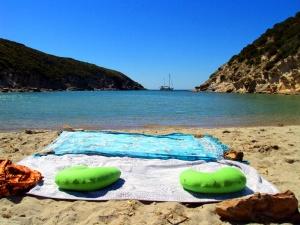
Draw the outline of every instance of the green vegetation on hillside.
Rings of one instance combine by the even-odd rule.
[[[268,29],[265,33],[251,44],[247,46],[241,51],[239,55],[235,55],[230,59],[229,64],[236,60],[240,62],[246,61],[245,62],[250,65],[258,65],[261,61],[261,57],[264,55],[272,59],[266,66],[266,70],[271,69],[275,63],[291,55],[295,55],[299,51],[300,45],[300,11],[294,16],[296,17],[291,17],[280,23],[274,25],[273,29]]]
[[[284,21],[274,25],[273,28],[269,29],[251,44],[242,49],[238,55],[234,55],[229,61],[220,67],[212,74],[206,82],[197,87],[195,87],[197,91],[234,92],[243,93],[269,93],[296,94],[300,93],[300,34],[300,11],[295,16],[289,18]]]
[[[96,88],[103,89],[107,88],[118,89],[144,89],[141,85],[133,81],[123,74],[119,72],[69,58],[58,57],[51,55],[26,47],[25,45],[0,38],[0,87],[22,87],[27,86],[54,89],[65,89],[69,87],[74,87],[82,89],[92,89]]]

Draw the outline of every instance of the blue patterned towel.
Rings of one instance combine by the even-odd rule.
[[[63,131],[55,141],[46,148],[47,151],[52,151],[55,155],[74,154],[80,154],[127,157],[155,159],[177,159],[191,161],[198,160],[215,161],[222,158],[224,151],[228,150],[227,146],[223,144],[216,138],[210,135],[205,135],[200,138],[196,138],[192,135],[177,133],[162,135],[151,135],[132,133],[126,133],[102,131],[81,131],[71,132]]]

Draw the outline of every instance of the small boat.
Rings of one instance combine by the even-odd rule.
[[[175,88],[171,87],[171,77],[169,73],[169,79],[168,86],[167,84],[166,86],[164,81],[164,86],[163,84],[160,88],[161,91],[173,91],[174,89]]]

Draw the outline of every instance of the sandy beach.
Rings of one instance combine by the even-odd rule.
[[[226,224],[214,212],[215,204],[198,205],[194,205],[170,202],[143,202],[134,200],[120,201],[89,202],[81,201],[60,201],[49,199],[40,199],[33,197],[25,196],[21,197],[4,198],[0,199],[0,224],[87,224],[184,224]],[[289,190],[293,191],[298,199],[300,199],[300,126],[269,126],[267,127],[223,128],[205,129],[199,128],[165,127],[152,127],[136,130],[125,130],[131,132],[139,132],[155,134],[177,132],[189,133],[196,135],[207,133],[215,136],[233,149],[243,151],[245,155],[245,159],[249,161],[251,166],[257,169],[262,176],[275,185],[282,191]],[[15,163],[27,156],[41,150],[58,136],[59,131],[33,131],[32,133],[23,131],[15,132],[0,132],[0,151],[2,159],[10,159]]]

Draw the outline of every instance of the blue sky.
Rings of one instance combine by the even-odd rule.
[[[190,89],[206,80],[208,76],[233,55],[238,53],[245,46],[253,41],[268,28],[294,14],[300,10],[300,0],[199,0],[195,1],[189,0],[77,0],[28,0],[24,1],[16,0],[0,1],[0,37],[23,43],[29,46],[51,54],[69,57],[93,63],[105,67],[118,70],[150,89],[157,89],[170,72],[176,89]]]

